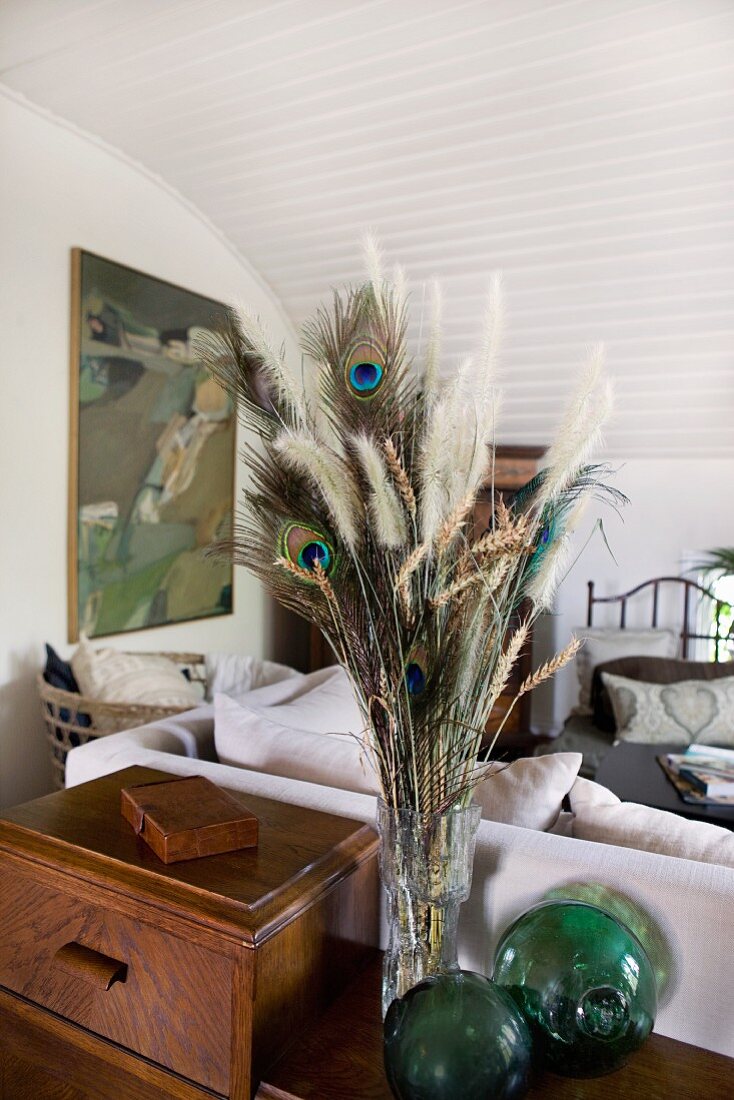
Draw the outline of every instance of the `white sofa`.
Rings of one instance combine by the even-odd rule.
[[[460,962],[463,967],[488,974],[497,937],[513,919],[552,890],[579,883],[600,883],[642,907],[657,925],[671,949],[671,971],[662,995],[655,1030],[662,1034],[734,1057],[734,960],[730,946],[734,940],[734,869],[591,842],[485,821],[479,827],[472,896],[462,909],[460,929]],[[371,796],[218,764],[214,747],[212,706],[204,706],[180,716],[99,739],[71,751],[66,764],[67,787],[134,765],[141,765],[180,775],[203,774],[222,786],[368,822],[375,821],[375,799]]]

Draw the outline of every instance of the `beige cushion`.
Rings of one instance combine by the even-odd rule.
[[[215,695],[215,745],[219,762],[281,777],[298,779],[362,793],[378,793],[378,779],[364,739],[338,732],[325,736],[329,728],[358,731],[362,725],[358,710],[350,717],[343,692],[347,677],[332,677],[305,696],[267,706],[248,701],[237,701],[225,695]],[[541,830],[551,828],[559,817],[562,801],[576,778],[582,759],[580,753],[560,753],[555,755],[516,761],[510,765],[492,765],[493,773],[476,787],[475,796],[485,819]],[[345,708],[341,711],[327,705],[329,698]]]
[[[240,698],[249,692],[286,679],[303,679],[303,675],[293,668],[247,655],[217,652],[210,652],[205,655],[206,681],[206,699],[211,701],[217,693],[227,694],[235,698]]]
[[[483,819],[544,831],[554,826],[559,818],[562,802],[573,786],[583,759],[582,754],[570,752],[517,760],[508,765],[497,764],[493,773],[475,788],[475,799],[481,806]]]
[[[678,647],[678,639],[673,631],[658,629],[637,630],[614,628],[597,628],[581,627],[576,634],[585,640],[574,661],[579,682],[578,713],[591,714],[591,690],[594,667],[617,658],[636,655],[666,657],[675,657]]]
[[[281,721],[282,712],[285,721],[293,721],[294,713],[288,713],[288,706],[250,707],[225,695],[217,694],[214,701],[215,717],[214,737],[217,755],[221,763],[237,766],[286,778],[293,778],[355,792],[378,793],[378,783],[372,764],[356,737],[327,736],[322,732],[296,728]]]
[[[708,681],[692,680],[668,684],[649,683],[603,673],[602,679],[609,695],[614,713],[618,740],[638,742],[686,745],[699,741],[723,745],[734,744],[734,677]]]
[[[260,712],[265,722],[272,720],[279,725],[294,729],[323,734],[348,734],[361,735],[365,725],[348,676],[340,666],[332,666],[306,675],[265,686],[237,698],[237,702],[253,711]]]
[[[607,788],[600,784],[580,776],[574,783],[569,793],[570,811],[575,812],[581,804],[590,805],[617,805],[622,803],[619,797]]]
[[[580,839],[734,868],[734,833],[727,829],[707,823],[689,820],[673,813],[633,803],[622,802],[611,792],[591,781],[579,779],[570,792],[571,808],[574,814],[573,836]]]
[[[72,668],[82,694],[104,702],[187,708],[197,707],[201,700],[195,688],[170,659],[155,655],[134,655],[107,648],[94,648],[83,635],[82,639],[71,659]]]

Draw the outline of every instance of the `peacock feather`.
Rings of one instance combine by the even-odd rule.
[[[301,385],[257,318],[232,310],[224,328],[202,350],[212,372],[236,400],[242,419],[259,440],[243,452],[249,471],[243,514],[226,551],[261,579],[275,598],[319,627],[349,674],[364,717],[365,738],[385,799],[394,806],[434,811],[468,800],[477,777],[477,755],[491,708],[505,688],[534,618],[546,605],[558,571],[558,549],[566,540],[576,505],[596,491],[618,503],[621,496],[602,487],[607,470],[585,460],[609,399],[596,360],[577,397],[568,442],[551,449],[549,466],[505,503],[499,498],[490,527],[477,538],[473,532],[473,505],[491,475],[497,396],[495,372],[502,321],[501,285],[492,283],[484,337],[474,361],[463,363],[453,378],[442,381],[437,367],[440,344],[436,306],[424,355],[411,356],[407,340],[407,306],[402,280],[388,280],[374,266],[366,282],[339,292],[303,326],[304,379]],[[562,659],[576,650],[571,642]]]

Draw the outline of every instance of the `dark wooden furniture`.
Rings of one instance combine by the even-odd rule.
[[[496,448],[493,479],[487,482],[475,509],[475,535],[479,535],[491,525],[495,496],[501,493],[506,503],[510,503],[515,492],[529,482],[538,471],[538,464],[545,452],[545,447],[504,446]],[[532,693],[525,693],[511,711],[493,751],[493,757],[508,759],[527,754],[531,755],[535,747],[545,739],[532,735],[531,723]],[[521,683],[532,672],[532,630],[526,644],[514,666],[504,690],[494,706],[486,728],[486,743],[490,743],[509,710]]]
[[[0,1096],[5,1100],[56,1098],[60,1100],[149,1100],[218,1097],[249,1100],[262,1073],[343,988],[377,938],[379,894],[375,832],[361,823],[234,792],[260,819],[258,847],[164,866],[120,814],[120,788],[173,777],[137,766],[7,811],[0,818]]]
[[[477,538],[491,523],[493,508],[493,496],[500,492],[508,504],[514,493],[528,482],[537,473],[539,461],[546,451],[543,446],[501,446],[496,449],[493,478],[485,484],[477,502],[474,515],[474,532]],[[526,693],[512,710],[495,748],[494,756],[508,758],[529,753],[546,738],[534,736],[531,731],[532,693]],[[532,632],[524,649],[514,667],[504,692],[493,709],[487,728],[487,744],[491,740],[507,712],[520,684],[532,669]],[[312,626],[310,665],[312,671],[335,663],[334,655],[318,629]]]
[[[342,997],[299,1040],[261,1085],[255,1100],[393,1100],[383,1071],[379,989],[380,967],[378,958],[356,979]],[[546,1074],[536,1080],[527,1100],[618,1100],[622,1097],[638,1100],[687,1100],[700,1095],[709,1100],[730,1100],[734,1093],[734,1060],[726,1057],[654,1034],[621,1070],[607,1076],[583,1081]]]
[[[689,819],[704,821],[734,829],[734,807],[700,806],[684,802],[655,758],[668,753],[679,753],[684,750],[682,746],[620,742],[608,751],[597,770],[595,779],[624,801],[633,802],[672,812]]]
[[[598,604],[619,605],[619,626],[624,629],[627,624],[627,606],[630,599],[648,591],[651,597],[651,627],[657,628],[661,586],[669,586],[679,589],[682,600],[682,614],[680,635],[681,643],[680,656],[685,659],[689,658],[691,641],[708,640],[714,643],[715,660],[719,661],[720,651],[727,639],[721,628],[721,615],[727,605],[721,600],[714,598],[706,588],[690,578],[674,576],[662,576],[645,581],[624,593],[603,597],[595,596],[595,582],[588,581],[587,627],[593,626],[594,610]],[[695,618],[691,604],[693,598],[699,600],[703,597],[710,600],[713,606],[713,630],[704,634],[695,631]]]

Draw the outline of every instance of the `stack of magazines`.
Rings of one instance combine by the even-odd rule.
[[[668,754],[657,758],[659,762],[684,801],[690,804],[734,807],[734,749],[721,748],[696,744],[689,746],[683,754]]]

